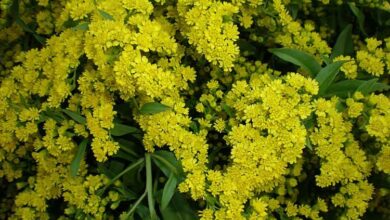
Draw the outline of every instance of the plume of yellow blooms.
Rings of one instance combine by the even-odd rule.
[[[178,187],[180,192],[205,205],[199,213],[200,219],[323,219],[326,212],[335,212],[339,219],[361,219],[378,191],[370,176],[390,175],[390,99],[384,93],[370,94],[355,92],[344,98],[325,98],[318,95],[319,83],[306,74],[278,71],[279,67],[262,63],[262,52],[244,48],[252,43],[264,48],[279,45],[304,51],[314,56],[319,61],[331,54],[327,41],[334,35],[329,26],[315,23],[311,20],[297,20],[289,8],[297,5],[291,0],[231,0],[227,1],[209,0],[116,0],[56,0],[20,1],[0,0],[0,146],[0,181],[11,186],[0,187],[5,198],[0,198],[0,218],[17,219],[51,219],[50,211],[52,200],[61,201],[64,205],[60,219],[80,218],[113,219],[109,210],[118,207],[122,198],[116,190],[101,194],[111,183],[107,176],[95,172],[95,164],[88,164],[82,159],[76,177],[71,175],[70,168],[81,139],[88,141],[88,159],[99,163],[109,162],[121,147],[113,133],[116,123],[126,117],[142,130],[140,137],[145,153],[152,153],[157,149],[169,149],[181,163],[185,177]],[[346,61],[340,69],[343,77],[358,83],[361,74],[379,78],[385,82],[390,68],[390,39],[362,38],[354,36],[358,44],[356,54],[340,55],[331,61]],[[344,4],[342,0],[304,1],[296,7],[306,15],[322,16],[331,4]],[[155,114],[142,114],[140,107],[149,102],[159,102],[169,109]],[[379,0],[358,0],[350,3],[389,10],[390,3]],[[331,192],[326,195],[314,192],[310,198],[302,199],[302,187],[310,184],[314,188]],[[133,103],[124,117],[119,107],[122,103]],[[43,45],[27,48],[29,38]],[[8,22],[15,14],[16,1],[18,22]],[[241,36],[248,36],[248,42],[241,40]],[[69,116],[69,112],[77,115],[77,119]],[[114,185],[122,186],[120,180]]]
[[[184,35],[188,36],[188,42],[196,46],[197,52],[204,55],[208,61],[215,65],[218,65],[226,71],[230,71],[233,66],[235,60],[239,53],[239,49],[235,42],[238,38],[238,29],[232,20],[233,15],[238,12],[238,8],[230,3],[211,0],[203,0],[199,1],[191,0],[180,0],[177,7],[179,16],[183,19],[182,23],[185,25],[182,30]]]
[[[268,191],[274,187],[275,181],[285,174],[287,165],[295,162],[301,155],[305,144],[306,130],[301,121],[309,116],[312,110],[311,97],[317,93],[318,87],[316,82],[294,73],[288,75],[283,79],[272,80],[266,75],[254,76],[249,84],[244,81],[239,81],[233,85],[233,89],[226,95],[226,103],[234,108],[243,115],[242,119],[234,126],[227,136],[227,140],[232,149],[232,164],[224,171],[209,171],[207,177],[211,184],[209,190],[213,196],[218,196],[222,206],[215,214],[217,219],[243,219],[242,214],[246,201],[254,196],[254,192]],[[253,204],[255,212],[254,216],[265,216],[266,208],[258,201]],[[299,95],[297,90],[303,90],[305,94]]]
[[[374,38],[367,38],[366,40],[367,46],[366,44],[367,48],[366,50],[361,50],[357,51],[356,58],[360,68],[375,76],[380,76],[384,74],[385,72],[385,63],[384,61],[386,58],[385,54],[382,48],[378,48],[382,43],[383,42],[377,40]],[[389,68],[387,65],[387,70],[389,70]]]

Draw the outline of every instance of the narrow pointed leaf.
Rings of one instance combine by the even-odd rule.
[[[146,183],[147,195],[149,212],[152,220],[156,219],[157,216],[155,210],[155,204],[153,192],[153,182],[152,169],[151,158],[149,153],[147,153],[145,154],[146,172]]]
[[[227,113],[229,117],[233,117],[234,115],[234,109],[227,105],[228,104],[222,103],[222,109]]]
[[[112,20],[113,22],[114,18],[111,14],[110,14],[102,10],[98,9],[99,14],[104,18],[108,20]]]
[[[313,148],[311,142],[309,138],[310,137],[306,137],[306,147],[308,147],[312,152]]]
[[[319,90],[318,95],[321,96],[325,93],[328,88],[332,83],[336,77],[338,73],[340,68],[346,61],[337,61],[337,62],[330,64],[323,68],[318,74],[315,79],[318,81],[319,85]]]
[[[84,157],[86,149],[86,148],[88,141],[89,140],[85,139],[79,144],[77,151],[77,152],[74,158],[71,163],[70,170],[71,168],[71,176],[76,177],[80,166],[81,161]]]
[[[163,209],[163,210],[167,207],[171,200],[176,190],[177,184],[178,182],[174,174],[172,173],[171,173],[164,187],[161,202],[161,209]]]
[[[348,2],[348,5],[352,12],[356,17],[359,25],[360,31],[365,35],[367,35],[367,32],[366,34],[364,26],[365,20],[365,16],[363,12],[361,12],[361,11],[357,6],[356,8],[355,4],[350,2],[349,4]]]
[[[80,23],[77,25],[71,28],[73,30],[81,30],[85,31],[89,29],[89,23],[87,22],[84,22]]]
[[[333,59],[338,56],[343,55],[349,55],[353,53],[353,49],[352,32],[352,25],[350,24],[348,24],[340,34],[338,37],[336,42],[333,48],[331,56],[331,59]]]
[[[168,177],[173,173],[180,183],[184,178],[184,172],[181,164],[179,160],[176,159],[175,155],[171,152],[163,150],[158,150],[160,151],[155,151],[152,155],[153,162],[156,164],[165,175],[167,177]]]
[[[85,117],[82,116],[78,113],[71,111],[67,109],[62,109],[63,112],[75,121],[81,124],[85,124],[86,122],[86,121]]]
[[[377,83],[378,79],[370,79],[372,80],[364,81],[356,90],[356,91],[360,91],[363,95],[367,95],[375,91],[384,90],[388,90],[390,87],[390,86],[383,83]]]
[[[144,149],[133,142],[130,141],[125,139],[120,139],[117,141],[121,149],[129,154],[133,155],[135,157],[139,157],[139,154],[137,152],[137,146],[139,150],[140,149]]]
[[[188,203],[187,201],[180,193],[176,192],[171,200],[169,204],[165,209],[161,209],[161,213],[164,220],[193,220],[198,219],[197,215],[196,214]]]
[[[337,96],[343,98],[353,95],[354,92],[367,81],[363,80],[345,80],[336,83],[329,86],[328,90],[324,96],[325,97]],[[382,91],[389,90],[390,86],[384,83],[380,83],[376,82],[373,86],[371,86],[367,92],[370,93],[378,91]]]
[[[118,123],[114,123],[114,129],[113,127],[110,131],[111,135],[116,136],[122,136],[127,134],[136,133],[140,133],[142,132],[138,129],[134,127]]]
[[[169,109],[170,109],[170,107],[157,102],[150,102],[145,104],[141,107],[140,112],[142,114],[155,114],[166,111]]]
[[[331,58],[327,56],[323,55],[321,55],[321,58],[325,63],[327,65],[331,64],[332,62]]]
[[[340,97],[345,98],[352,94],[364,81],[362,80],[346,80],[331,84],[333,85],[329,86],[328,91],[324,96],[325,97],[337,96]]]
[[[300,51],[300,50],[285,48],[276,48],[274,49],[269,49],[270,52],[282,59],[286,61],[294,64],[299,66],[305,70],[305,71],[309,72],[311,76],[315,77],[320,70],[321,70],[321,65],[317,62],[313,56],[305,52]]]

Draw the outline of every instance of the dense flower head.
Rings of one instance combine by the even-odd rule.
[[[390,69],[390,38],[381,30],[389,25],[383,20],[390,7],[386,0],[323,0],[319,1],[261,0],[119,0],[51,0],[0,0],[0,219],[159,219],[173,219],[176,213],[184,218],[219,219],[361,219],[377,212],[389,218],[390,130],[390,100],[388,96],[388,73]],[[378,27],[369,27],[364,23],[375,23]],[[280,52],[279,46],[291,52]]]

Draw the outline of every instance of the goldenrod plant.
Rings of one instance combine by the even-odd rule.
[[[388,83],[390,66],[390,2],[383,0],[118,0],[0,0],[0,219],[163,219],[167,220],[314,219],[390,219],[390,104]]]

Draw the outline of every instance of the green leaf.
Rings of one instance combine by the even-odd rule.
[[[222,17],[223,21],[223,23],[228,23],[233,21],[233,20],[232,16],[227,15],[223,15]]]
[[[191,121],[190,128],[193,132],[198,133],[199,131],[199,127],[197,123],[198,122]]]
[[[138,205],[136,209],[136,213],[140,216],[142,220],[151,220],[151,219],[148,207],[147,207],[143,205]]]
[[[139,157],[139,154],[138,154],[136,149],[133,149],[137,147],[138,146],[134,143],[130,141],[124,139],[120,139],[119,138],[118,143],[120,147],[120,149],[121,149],[129,154],[130,154],[135,157]]]
[[[386,91],[390,89],[390,86],[388,84],[382,83],[375,83],[374,86],[371,87],[369,91],[369,93],[375,92],[378,91]]]
[[[289,13],[290,11],[291,16],[293,19],[294,20],[296,19],[298,14],[299,6],[298,4],[290,4],[288,8],[289,8]]]
[[[352,25],[350,24],[348,24],[340,34],[337,39],[332,51],[331,58],[332,59],[333,59],[338,56],[343,55],[349,55],[353,53],[353,49],[352,30]]]
[[[81,30],[85,31],[89,29],[89,22],[83,22],[81,23],[80,23],[77,25],[71,28],[73,30]]]
[[[111,156],[114,158],[118,158],[123,159],[128,161],[133,162],[139,158],[134,157],[133,155],[129,154],[121,148],[119,149],[121,150],[117,151],[114,155]]]
[[[99,14],[104,18],[108,20],[110,20],[114,21],[114,17],[110,14],[102,10],[98,9]]]
[[[174,174],[172,173],[171,173],[164,187],[161,202],[161,209],[165,209],[167,207],[171,200],[176,190],[177,184],[178,182]]]
[[[343,98],[345,98],[353,94],[356,89],[365,81],[361,80],[345,80],[333,84],[330,86],[329,87],[327,93],[323,96],[326,97],[337,96]]]
[[[196,214],[192,209],[186,200],[180,193],[176,192],[172,198],[172,199],[168,206],[164,209],[160,209],[164,220],[193,220],[198,219],[197,215]]]
[[[146,103],[141,107],[140,112],[142,114],[155,114],[166,111],[166,110],[170,109],[170,107],[157,102],[149,102],[151,103]]]
[[[303,123],[305,126],[307,130],[308,130],[314,127],[315,123],[315,117],[313,113],[303,121]]]
[[[365,35],[367,35],[367,32],[366,34],[364,26],[365,20],[365,16],[363,12],[362,13],[360,9],[355,6],[355,4],[350,2],[349,4],[348,2],[348,5],[351,10],[356,17],[359,25],[360,31]]]
[[[233,117],[234,115],[234,109],[227,105],[228,104],[222,103],[222,109],[227,113],[229,117]]]
[[[305,52],[300,51],[300,50],[285,48],[276,48],[274,49],[269,49],[270,52],[282,59],[286,61],[294,64],[299,66],[305,70],[305,71],[309,72],[311,76],[316,76],[316,75],[321,69],[321,65],[317,62],[313,56]]]
[[[79,169],[81,160],[84,158],[84,153],[85,155],[86,148],[88,141],[88,139],[84,139],[79,145],[77,151],[77,152],[74,158],[71,163],[70,169],[71,171],[71,175],[72,177],[76,177]]]
[[[126,200],[128,201],[132,200],[137,199],[137,194],[134,192],[130,190],[124,186],[123,185],[119,187],[113,187],[113,189],[114,189],[120,193],[122,198],[121,199],[121,200],[126,201]]]
[[[356,91],[360,91],[363,95],[367,95],[375,91],[382,90],[388,90],[390,87],[390,86],[383,83],[377,83],[378,79],[374,78],[376,79],[367,80],[369,81],[364,81],[356,90]]]
[[[145,159],[143,158],[142,158],[137,161],[137,162],[130,164],[127,168],[123,170],[118,174],[117,175],[118,171],[116,172],[111,169],[116,168],[110,166],[110,169],[108,169],[103,165],[98,166],[99,172],[103,173],[108,177],[110,178],[110,182],[106,183],[104,187],[98,190],[100,191],[98,193],[101,197],[105,191],[111,185],[117,180],[130,171],[133,170],[144,163]],[[120,167],[120,164],[118,163],[111,163],[111,165],[116,166],[118,170],[119,170],[118,164]]]
[[[344,80],[331,85],[328,89],[327,93],[323,96],[326,97],[337,96],[343,98],[345,98],[352,95],[360,86],[366,82],[368,81],[364,80]],[[382,91],[390,89],[390,86],[384,83],[380,83],[376,82],[374,85],[369,88],[368,93],[368,94],[377,91]]]
[[[307,135],[306,140],[306,145],[312,152],[313,148],[309,137]]]
[[[322,55],[321,54],[321,59],[326,63],[324,64],[328,65],[332,63],[332,61],[328,56]]]
[[[78,113],[71,111],[67,109],[62,109],[63,112],[75,121],[81,124],[85,124],[86,122],[86,121],[85,117],[82,116]]]
[[[146,186],[147,190],[148,206],[151,219],[153,220],[157,219],[157,216],[155,210],[155,205],[153,191],[153,183],[152,170],[151,157],[149,153],[147,153],[145,154],[146,172]]]
[[[179,182],[183,180],[184,178],[184,172],[181,165],[180,161],[178,161],[173,153],[168,151],[162,150],[158,150],[160,151],[155,151],[152,155],[153,162],[158,166],[165,175],[167,177],[168,177],[173,173],[179,181]]]
[[[113,127],[110,131],[111,135],[116,136],[122,136],[127,134],[136,133],[140,133],[142,132],[138,129],[134,127],[118,123],[114,123],[114,129]]]
[[[107,167],[108,166],[102,163],[99,163],[97,167],[98,172],[105,175],[106,176],[111,179],[112,178],[114,178],[117,174],[115,173]]]
[[[336,110],[339,112],[344,112],[345,111],[347,107],[344,102],[343,102],[339,100],[336,105]]]
[[[328,88],[332,83],[336,77],[338,73],[340,68],[346,61],[337,61],[337,62],[330,64],[323,68],[318,74],[315,79],[318,81],[319,85],[319,90],[318,95],[321,96],[326,92]]]

